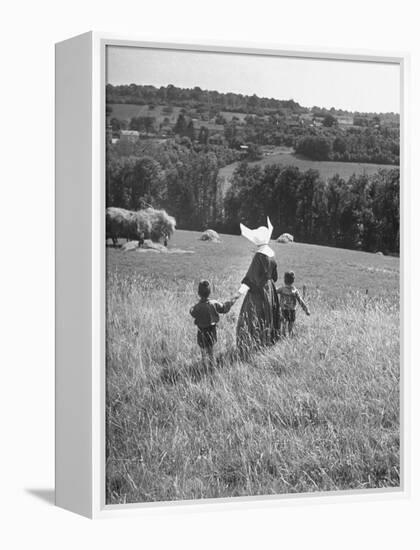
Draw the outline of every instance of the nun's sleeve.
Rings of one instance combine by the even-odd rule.
[[[249,289],[256,285],[257,281],[257,277],[259,265],[257,253],[253,258],[247,273],[241,282],[241,285],[238,291],[240,295],[245,295]]]
[[[278,278],[278,275],[277,264],[275,261],[274,264],[272,275],[272,278],[274,282],[277,282]]]

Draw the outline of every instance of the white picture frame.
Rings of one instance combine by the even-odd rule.
[[[405,352],[408,348],[408,320],[409,316],[408,259],[405,252],[408,248],[409,179],[408,166],[408,74],[409,58],[407,54],[332,50],[328,49],[309,51],[305,48],[265,45],[207,43],[203,44],[168,43],[124,38],[108,34],[90,32],[56,44],[56,489],[56,505],[90,518],[100,518],[138,513],[164,506],[178,511],[193,505],[200,508],[217,506],[233,508],[298,504],[300,498],[308,498],[313,502],[334,501],[338,499],[394,499],[409,496],[409,372],[408,357]],[[361,61],[399,64],[401,71],[401,196],[402,211],[401,298],[401,483],[400,488],[357,491],[264,497],[239,497],[227,499],[110,505],[105,504],[105,185],[105,62],[107,46],[127,46],[158,49],[168,49],[322,59]]]

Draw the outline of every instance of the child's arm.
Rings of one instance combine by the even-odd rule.
[[[234,302],[234,300],[230,300],[223,303],[217,301],[215,302],[214,303],[216,311],[220,314],[224,314],[229,312]]]
[[[310,313],[310,312],[306,304],[300,295],[299,291],[297,289],[296,292],[296,298],[298,302],[302,308],[309,317]]]
[[[276,291],[279,297],[279,301],[280,309],[283,306],[284,300],[282,289],[281,285],[280,287],[276,288]]]
[[[240,298],[246,294],[246,292],[241,292],[239,291],[235,293],[230,300],[230,301],[232,307],[236,301]],[[243,286],[245,286],[244,284]]]

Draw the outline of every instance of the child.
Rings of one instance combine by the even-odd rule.
[[[289,336],[293,335],[294,324],[296,317],[296,307],[298,302],[307,315],[310,315],[309,309],[301,297],[299,292],[294,285],[295,275],[293,271],[289,271],[284,274],[284,281],[285,285],[276,289],[280,300],[280,307],[282,319],[282,332],[283,336],[286,336],[286,324],[287,322]]]
[[[214,362],[214,346],[217,341],[217,324],[219,320],[219,314],[223,314],[228,313],[236,299],[235,298],[224,303],[214,300],[209,300],[210,292],[210,283],[206,280],[201,280],[198,286],[198,294],[201,300],[190,309],[190,313],[194,319],[198,329],[197,338],[197,342],[201,350],[203,362],[205,366],[209,363],[213,366]]]

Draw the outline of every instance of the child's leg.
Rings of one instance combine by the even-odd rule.
[[[207,346],[202,348],[201,349],[202,357],[202,361],[205,372],[209,372],[214,366],[214,353],[213,346]]]
[[[285,316],[283,312],[282,312],[280,321],[281,323],[281,333],[284,338],[286,335],[286,327],[287,321]]]
[[[294,323],[293,321],[289,321],[288,324],[288,332],[289,336],[293,336],[294,330]]]

